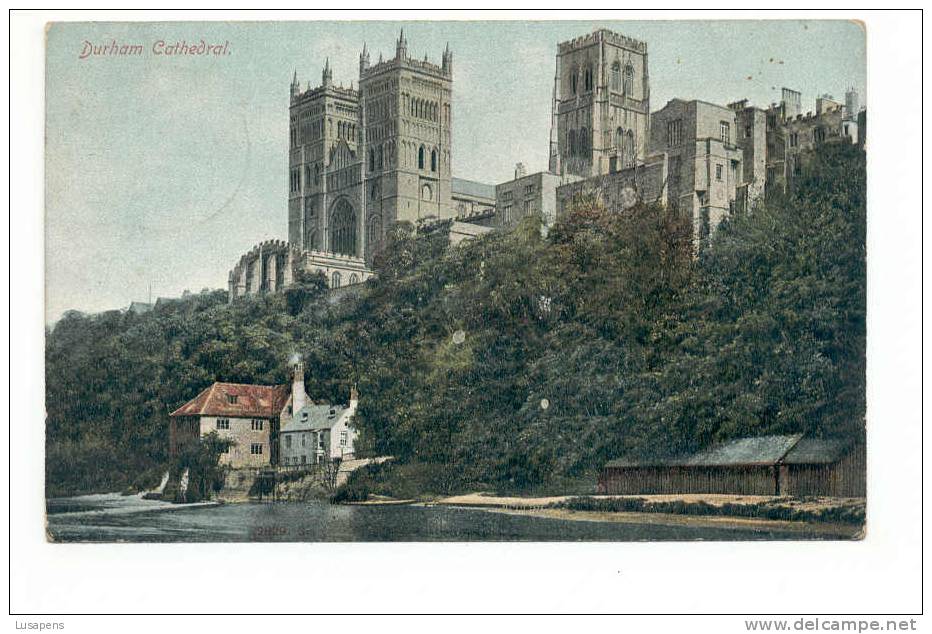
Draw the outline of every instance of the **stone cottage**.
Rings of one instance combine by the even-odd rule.
[[[280,453],[282,467],[298,467],[309,464],[318,464],[328,461],[350,459],[354,454],[354,442],[358,434],[351,424],[358,405],[358,395],[355,386],[351,391],[349,406],[310,403],[294,411],[294,415],[282,425],[280,436]]]
[[[281,421],[291,419],[292,412],[304,408],[309,400],[304,388],[303,363],[294,364],[292,385],[271,386],[216,382],[170,414],[169,451],[171,456],[176,455],[183,445],[215,432],[222,438],[233,440],[235,444],[221,456],[220,463],[235,468],[260,468],[278,464],[279,432]]]

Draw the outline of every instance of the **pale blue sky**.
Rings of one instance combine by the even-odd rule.
[[[803,110],[813,110],[815,97],[825,92],[842,99],[848,85],[856,87],[865,105],[865,34],[859,25],[845,21],[796,21],[510,22],[67,23],[54,25],[48,33],[47,112],[46,320],[54,321],[67,309],[94,311],[123,307],[133,300],[145,301],[149,283],[154,296],[178,296],[184,289],[225,288],[228,271],[243,252],[262,239],[286,238],[288,88],[295,68],[303,84],[318,85],[325,56],[329,56],[336,83],[358,82],[358,54],[366,41],[375,62],[381,52],[392,58],[399,28],[404,27],[410,55],[438,62],[447,41],[454,55],[454,175],[494,183],[509,179],[517,160],[534,172],[546,168],[556,43],[604,27],[648,42],[652,111],[674,97],[724,103],[744,98],[761,107],[778,100],[782,85],[803,92]],[[203,40],[229,43],[230,55],[222,57],[157,57],[150,53],[154,41]],[[79,59],[83,42],[104,43],[114,40],[143,45],[144,56]]]

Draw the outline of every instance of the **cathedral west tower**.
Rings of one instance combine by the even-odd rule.
[[[368,49],[364,48],[359,63],[360,112],[365,133],[363,164],[365,186],[367,262],[382,245],[387,230],[394,222],[405,221],[414,223],[427,218],[452,218],[454,214],[451,192],[452,148],[452,54],[447,46],[440,65],[413,58],[409,53],[403,30],[397,42],[394,58],[371,64]]]

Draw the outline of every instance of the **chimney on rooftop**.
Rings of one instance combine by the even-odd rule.
[[[307,400],[304,382],[304,369],[303,362],[299,360],[293,364],[292,399],[292,410],[296,415],[299,410],[305,406]]]

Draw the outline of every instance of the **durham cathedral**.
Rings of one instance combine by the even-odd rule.
[[[452,178],[451,168],[453,55],[447,46],[439,65],[410,57],[403,30],[396,44],[395,58],[372,63],[366,46],[360,55],[358,89],[334,85],[329,59],[324,66],[320,85],[302,90],[296,72],[290,88],[288,223],[288,241],[264,242],[245,255],[230,274],[230,298],[258,292],[275,291],[291,283],[296,267],[323,272],[332,288],[358,283],[371,276],[370,264],[383,245],[389,226],[398,221],[418,222],[459,217],[480,222],[491,215],[494,204],[494,187]],[[454,181],[461,186],[454,203]]]
[[[263,242],[241,257],[229,275],[229,298],[281,290],[292,284],[299,271],[324,274],[331,289],[358,284],[372,276],[371,265],[393,223],[451,220],[450,241],[454,244],[536,214],[549,227],[581,193],[596,193],[609,208],[624,208],[639,200],[657,202],[692,217],[695,243],[705,241],[725,216],[748,209],[768,188],[791,189],[794,177],[801,175],[814,146],[827,142],[865,143],[866,111],[858,108],[857,92],[847,91],[844,103],[824,94],[816,100],[816,109],[803,114],[800,93],[784,87],[782,101],[760,109],[742,100],[723,105],[696,100],[673,99],[651,114],[647,44],[604,28],[557,45],[548,170],[529,175],[518,162],[513,179],[493,185],[452,177],[453,57],[448,45],[439,64],[410,57],[403,30],[399,36],[393,58],[372,63],[365,44],[359,58],[358,89],[334,84],[329,59],[324,64],[320,86],[301,88],[296,71],[290,87],[287,214],[289,239]]]

